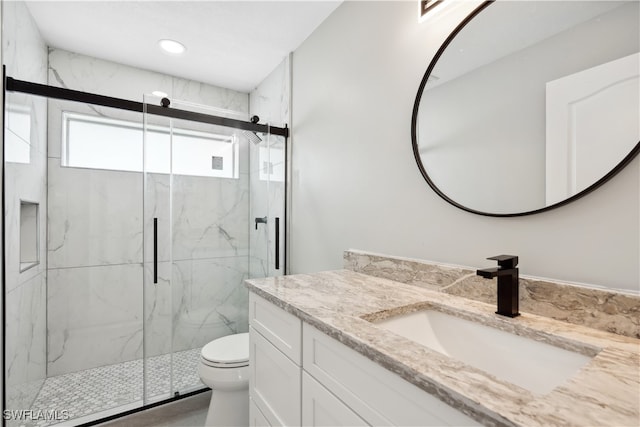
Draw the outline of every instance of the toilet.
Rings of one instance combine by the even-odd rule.
[[[249,422],[249,333],[240,333],[222,337],[208,343],[202,349],[198,371],[202,382],[212,389],[212,397],[206,419],[205,426],[248,426]]]

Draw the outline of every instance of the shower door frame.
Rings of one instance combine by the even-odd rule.
[[[289,180],[288,148],[288,142],[290,131],[287,125],[280,127],[189,111],[153,105],[124,99],[15,79],[6,75],[6,68],[3,64],[2,96],[2,113],[4,118],[6,106],[4,95],[8,92],[14,92],[54,99],[70,101],[136,112],[221,126],[260,133],[270,134],[284,137],[284,197],[283,224],[278,236],[283,242],[283,252],[280,256],[283,274],[288,274],[287,260],[288,232],[287,224]],[[4,297],[6,292],[5,256],[6,252],[4,212],[5,196],[5,175],[4,156],[0,156],[2,163],[1,168],[2,182],[2,206],[3,218],[1,230],[2,259],[0,260],[2,277],[2,363],[2,410],[6,410],[6,396],[7,386],[4,378],[6,371],[6,301]],[[113,415],[79,425],[79,427],[92,426],[195,395],[207,391],[208,387],[182,394],[148,404]],[[5,138],[5,128],[3,124],[2,135],[2,151],[4,154]],[[280,241],[275,240],[277,254]],[[6,421],[3,416],[2,426],[6,426]]]

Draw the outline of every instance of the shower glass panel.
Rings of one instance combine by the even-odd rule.
[[[47,379],[36,402],[48,402],[51,409],[68,409],[72,425],[94,417],[102,417],[141,405],[143,396],[142,247],[142,113],[69,101],[48,99],[47,241],[48,248],[47,271]]]
[[[285,230],[284,226],[285,222],[285,137],[271,134],[259,134],[261,141],[256,144],[250,144],[251,172],[251,216],[255,222],[254,230],[250,235],[251,242],[250,249],[251,254],[250,277],[264,277],[284,275],[285,267]],[[265,223],[261,222],[264,218]]]
[[[145,395],[147,403],[190,392],[202,388],[197,371],[201,347],[216,338],[248,330],[247,291],[242,282],[249,277],[250,190],[249,169],[249,141],[243,132],[227,127],[154,115],[146,111],[144,115],[144,145],[145,149],[144,194],[145,252],[144,309]],[[168,108],[220,116],[219,110],[173,100]],[[150,105],[160,106],[160,97],[146,96],[145,109]]]

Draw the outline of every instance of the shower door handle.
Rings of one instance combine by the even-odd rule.
[[[158,219],[154,217],[153,222],[153,275],[154,279],[152,283],[157,284],[158,280],[158,248],[157,241],[158,223]]]
[[[280,243],[279,245],[280,239],[280,218],[276,216],[275,221],[275,269],[279,271],[280,265]]]

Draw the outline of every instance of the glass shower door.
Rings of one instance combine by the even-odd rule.
[[[258,135],[260,141],[253,139],[254,143],[249,144],[251,163],[250,162],[251,217],[256,224],[250,235],[250,251],[251,255],[250,272],[250,277],[255,278],[285,275],[285,181],[286,169],[285,165],[286,141],[284,137],[268,133],[262,133]]]
[[[172,218],[172,289],[173,339],[172,343],[173,361],[173,392],[183,393],[202,387],[197,372],[201,347],[214,339],[231,334],[248,331],[248,294],[243,282],[248,276],[249,234],[249,190],[247,140],[241,130],[199,122],[173,119],[171,204]],[[219,110],[172,100],[171,108],[212,116],[229,115]]]
[[[159,105],[160,100],[153,96],[145,96],[143,116],[143,233],[144,246],[143,313],[143,361],[144,405],[171,397],[172,381],[171,371],[172,361],[172,347],[171,252],[171,164],[172,124],[169,118],[148,113],[147,109],[149,105]]]
[[[219,337],[247,330],[247,291],[243,284],[249,273],[249,192],[248,141],[242,131],[198,121],[157,116],[149,111],[160,104],[160,98],[146,98],[145,127],[145,292],[144,297],[145,317],[145,379],[146,403],[203,388],[197,373],[200,351],[203,345]],[[221,111],[173,100],[168,108],[205,115],[221,115]]]

